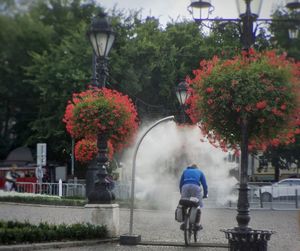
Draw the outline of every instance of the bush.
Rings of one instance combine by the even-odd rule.
[[[70,199],[62,198],[51,197],[33,196],[0,196],[0,201],[7,202],[25,203],[32,204],[37,204],[52,205],[71,206],[84,206],[87,202],[86,200],[80,199],[74,199],[68,198]]]
[[[0,221],[0,244],[5,245],[11,244],[26,243],[40,242],[49,241],[72,240],[94,239],[97,238],[106,238],[108,232],[106,226],[97,226],[85,223],[81,224],[80,223],[69,225],[62,224],[58,225],[53,225],[46,223],[41,223],[38,225],[32,225],[27,222],[24,223],[12,221],[4,222],[6,221]]]

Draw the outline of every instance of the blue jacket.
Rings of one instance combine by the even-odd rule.
[[[183,172],[180,181],[180,191],[181,193],[182,186],[186,184],[195,184],[200,186],[202,185],[204,192],[204,196],[206,196],[208,192],[208,189],[205,176],[204,173],[200,170],[196,168],[191,167],[187,167]]]

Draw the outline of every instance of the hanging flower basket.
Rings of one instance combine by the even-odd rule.
[[[105,134],[110,140],[115,150],[121,150],[132,138],[138,127],[137,112],[131,100],[126,96],[116,91],[105,88],[93,88],[83,92],[73,94],[73,98],[67,105],[63,120],[66,124],[66,129],[74,139],[80,139],[85,138],[90,139],[99,134]],[[91,152],[97,151],[89,145]],[[86,141],[82,141],[81,145],[88,142]]]
[[[75,150],[75,156],[76,160],[82,163],[86,163],[90,161],[96,157],[98,152],[96,137],[95,137],[87,139],[87,138],[82,139],[77,142],[76,141]],[[112,144],[109,140],[108,143],[108,159],[111,161],[114,153],[114,149]]]
[[[247,121],[250,144],[260,146],[265,144],[282,142],[289,143],[293,141],[295,134],[299,132],[298,128],[300,124],[299,116],[300,112],[299,108],[300,100],[299,96],[300,92],[300,64],[286,59],[285,55],[278,56],[274,51],[267,51],[260,54],[251,49],[248,54],[244,53],[229,60],[222,60],[215,56],[212,60],[200,62],[200,68],[194,71],[195,77],[189,80],[190,87],[193,94],[189,100],[190,108],[188,112],[194,124],[198,122],[202,130],[208,137],[213,144],[217,143],[224,148],[229,145],[233,146],[241,143],[241,125],[242,121]]]

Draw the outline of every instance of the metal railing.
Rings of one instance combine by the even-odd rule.
[[[279,191],[276,187],[269,185],[272,184],[264,183],[272,190],[268,190],[269,195],[266,195],[266,190],[265,186],[253,184],[249,183],[249,191],[248,195],[250,208],[255,209],[259,209],[259,208],[279,210],[290,209],[300,209],[300,188],[291,186],[281,187]],[[27,193],[35,193],[60,196],[72,196],[85,198],[86,196],[85,184],[73,183],[48,183],[43,183],[41,184],[25,182],[17,182],[17,191]],[[238,187],[234,187],[229,196],[237,199],[233,200],[229,200],[226,204],[218,202],[218,189],[212,186],[209,190],[209,198],[205,202],[205,207],[211,208],[230,207],[235,209],[237,205]],[[130,200],[130,185],[126,183],[122,183],[116,182],[113,191],[117,200]],[[170,195],[169,199],[173,198],[175,200],[180,198],[179,192],[174,192]]]
[[[72,183],[41,183],[43,184],[24,182],[17,182],[17,190],[18,192],[29,193],[36,193],[49,195],[64,196],[72,196],[85,197],[85,186],[84,184]]]
[[[17,190],[18,192],[27,193],[36,193],[49,195],[64,196],[72,196],[85,197],[86,195],[86,189],[85,184],[75,183],[61,183],[61,189],[59,183],[42,183],[42,184],[27,182],[17,182]],[[130,198],[130,185],[126,184],[124,184],[116,183],[114,188],[113,191],[117,199],[120,199],[125,200]]]
[[[249,200],[250,208],[255,209],[262,208],[267,209],[282,210],[299,209],[300,205],[300,188],[293,186],[282,186],[278,187],[274,186],[261,186],[249,185],[249,191],[248,195]],[[236,207],[236,202],[229,201],[229,207]],[[237,194],[239,190],[236,188],[233,192]]]
[[[114,190],[113,188],[113,192],[115,195],[116,199],[126,200],[128,199],[129,201],[130,197],[130,193],[131,189],[129,184],[124,183],[120,183],[116,182],[115,185]]]

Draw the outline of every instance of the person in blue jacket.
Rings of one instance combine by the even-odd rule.
[[[198,168],[196,164],[192,164],[192,165],[187,167],[183,172],[181,176],[179,187],[180,188],[181,198],[186,198],[195,197],[199,199],[199,206],[203,208],[203,203],[202,198],[207,198],[208,194],[208,188],[206,180],[204,173],[200,170]],[[201,229],[200,221],[201,215],[201,211],[199,208],[199,213],[196,219],[196,223]],[[202,190],[203,187],[203,192]]]

